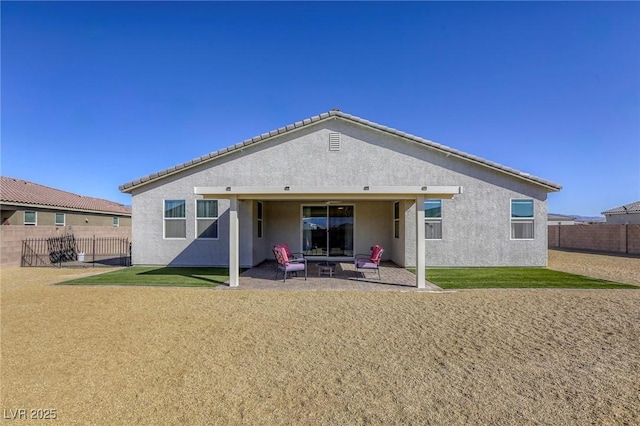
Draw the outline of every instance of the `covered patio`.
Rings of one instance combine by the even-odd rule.
[[[439,287],[425,280],[425,287],[419,289],[416,284],[416,278],[414,274],[392,262],[382,262],[380,267],[381,271],[381,279],[379,280],[376,272],[357,272],[353,262],[336,262],[335,273],[331,276],[319,274],[318,262],[308,262],[308,275],[306,281],[302,272],[298,276],[288,277],[284,283],[281,274],[275,279],[275,271],[276,265],[274,261],[266,261],[240,274],[239,279],[239,286],[230,286],[229,282],[218,287],[218,289],[231,289],[236,288],[256,290],[274,290],[285,291],[289,290],[304,291],[444,291]]]
[[[271,187],[256,186],[194,187],[194,194],[201,196],[205,199],[229,199],[229,204],[229,264],[230,272],[229,287],[251,285],[249,280],[241,280],[240,269],[240,246],[251,239],[241,241],[240,235],[241,221],[240,204],[244,202],[269,201],[281,202],[294,201],[322,202],[326,203],[335,202],[384,201],[407,200],[413,207],[413,220],[406,220],[406,236],[403,240],[403,250],[413,245],[411,257],[414,263],[408,263],[409,267],[415,265],[416,273],[412,274],[401,268],[395,266],[405,274],[397,273],[402,277],[385,284],[394,288],[405,286],[404,288],[430,289],[425,276],[425,213],[422,207],[426,199],[448,199],[462,193],[462,186],[367,186],[346,186],[333,188],[309,186],[293,186]],[[351,286],[364,286],[364,281],[349,271],[349,262],[337,258],[343,273],[335,278],[342,276],[342,280],[351,282]],[[259,280],[259,269],[263,264],[249,270],[251,274],[258,274],[255,278]],[[241,228],[251,229],[252,224],[245,221]],[[309,276],[313,276],[316,269],[310,266]],[[275,267],[265,267],[274,271]],[[380,286],[379,280],[375,285]],[[407,266],[407,260],[403,263]]]

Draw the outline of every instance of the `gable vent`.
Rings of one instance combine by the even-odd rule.
[[[329,136],[329,150],[332,151],[340,151],[341,147],[341,133],[335,132],[331,132]]]

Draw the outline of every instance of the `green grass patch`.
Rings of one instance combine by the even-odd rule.
[[[106,273],[72,280],[60,283],[66,285],[112,285],[135,286],[166,286],[189,287],[214,287],[227,281],[229,277],[229,273],[228,268],[205,268],[183,267],[148,267],[134,266]]]
[[[444,289],[472,289],[495,288],[541,288],[564,289],[636,289],[640,287],[624,284],[541,268],[494,267],[458,268],[426,269],[427,280]]]

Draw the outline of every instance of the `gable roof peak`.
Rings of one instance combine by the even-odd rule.
[[[467,161],[481,165],[544,187],[549,191],[559,191],[562,186],[552,182],[488,160],[449,147],[426,139],[343,112],[336,107],[329,111],[262,134],[229,147],[214,151],[209,154],[159,172],[151,174],[120,186],[120,191],[129,193],[133,189],[164,177],[195,166],[255,143],[259,143],[272,138],[325,120],[331,117],[338,117],[345,120],[419,144],[443,153],[448,156],[452,155]]]

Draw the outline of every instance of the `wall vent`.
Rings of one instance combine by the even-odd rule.
[[[329,136],[329,150],[332,151],[340,151],[341,147],[341,133],[335,132],[331,132]]]

